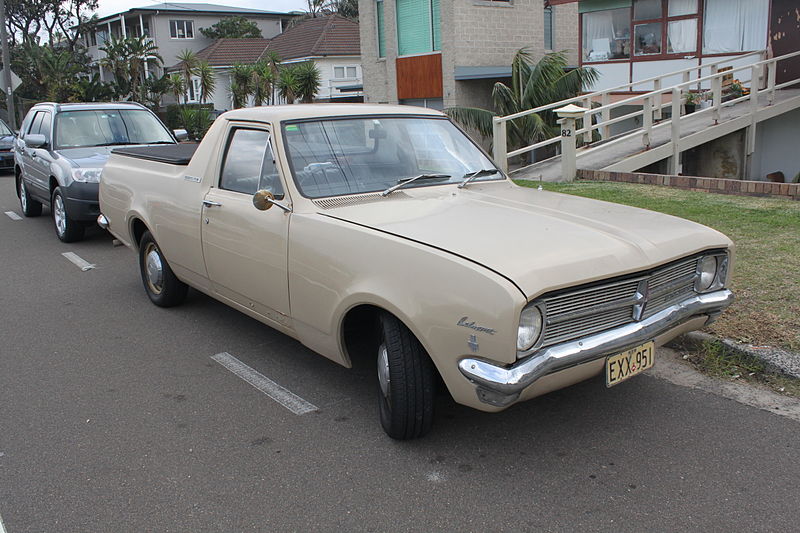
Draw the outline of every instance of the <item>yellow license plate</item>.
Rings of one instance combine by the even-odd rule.
[[[615,355],[609,356],[606,361],[606,383],[607,387],[611,387],[623,381],[641,373],[650,368],[654,365],[655,359],[654,342],[651,341],[644,344]]]

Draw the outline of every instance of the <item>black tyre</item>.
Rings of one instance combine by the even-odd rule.
[[[141,275],[145,290],[151,301],[156,305],[162,307],[172,307],[180,304],[185,300],[188,290],[188,286],[177,278],[171,269],[150,232],[146,231],[142,236],[139,247],[139,260]]]
[[[85,225],[72,219],[67,212],[63,193],[60,187],[56,187],[53,192],[51,202],[51,213],[56,234],[61,241],[67,243],[79,241],[83,239],[85,230]]]
[[[434,414],[435,384],[435,370],[429,357],[421,344],[408,328],[391,314],[383,313],[380,317],[381,340],[378,350],[378,368],[380,419],[385,432],[393,439],[403,440],[417,438],[426,435],[431,427]]]
[[[40,216],[42,211],[42,205],[39,201],[34,200],[28,195],[24,181],[21,174],[18,179],[18,195],[22,212],[25,217],[33,217]]]

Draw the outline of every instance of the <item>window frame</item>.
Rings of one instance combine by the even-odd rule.
[[[426,55],[441,54],[442,50],[441,35],[441,0],[423,0],[427,5],[430,22],[429,26],[430,50],[405,54],[401,54],[400,49],[400,18],[397,14],[397,0],[395,3],[395,26],[397,53],[398,58],[410,57]],[[439,27],[438,31],[439,41],[439,49],[436,48],[436,39],[437,31],[435,27],[434,3],[439,1]]]
[[[357,64],[336,64],[332,66],[333,70],[333,75],[332,79],[336,81],[342,81],[355,80],[359,79],[358,66]],[[336,71],[337,67],[343,69],[344,75],[343,77],[336,77]],[[347,73],[348,69],[355,69],[355,76],[348,76]]]
[[[195,38],[194,29],[194,21],[191,19],[170,19],[169,22],[170,39],[179,40],[192,40]],[[182,23],[184,35],[184,37],[179,37],[178,27],[178,23]],[[187,32],[187,22],[189,25],[189,29],[191,33],[191,37],[187,36],[189,32]],[[175,34],[173,37],[173,24],[175,30]]]

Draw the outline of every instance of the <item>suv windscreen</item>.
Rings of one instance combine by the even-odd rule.
[[[57,149],[82,147],[135,144],[174,143],[172,136],[152,113],[146,110],[107,109],[109,110],[87,110],[65,111],[58,114],[56,118],[55,137],[54,144]]]
[[[381,191],[397,184],[401,180],[424,174],[448,175],[436,181],[420,180],[408,185],[413,187],[462,182],[466,176],[479,171],[496,169],[495,165],[481,152],[474,143],[447,119],[434,117],[367,117],[291,122],[283,124],[284,141],[295,181],[302,194],[310,198]],[[487,173],[487,176],[476,177],[476,181],[504,179],[502,173]]]

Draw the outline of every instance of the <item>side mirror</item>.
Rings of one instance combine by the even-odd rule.
[[[267,190],[259,190],[254,194],[253,199],[253,204],[257,210],[264,211],[270,209],[274,204],[274,197],[273,193]]]
[[[46,144],[46,137],[42,134],[30,134],[25,137],[24,141],[26,146],[30,148],[40,148]]]
[[[183,129],[174,129],[173,132],[176,138],[179,142],[184,141],[188,139],[188,134],[187,130]]]

